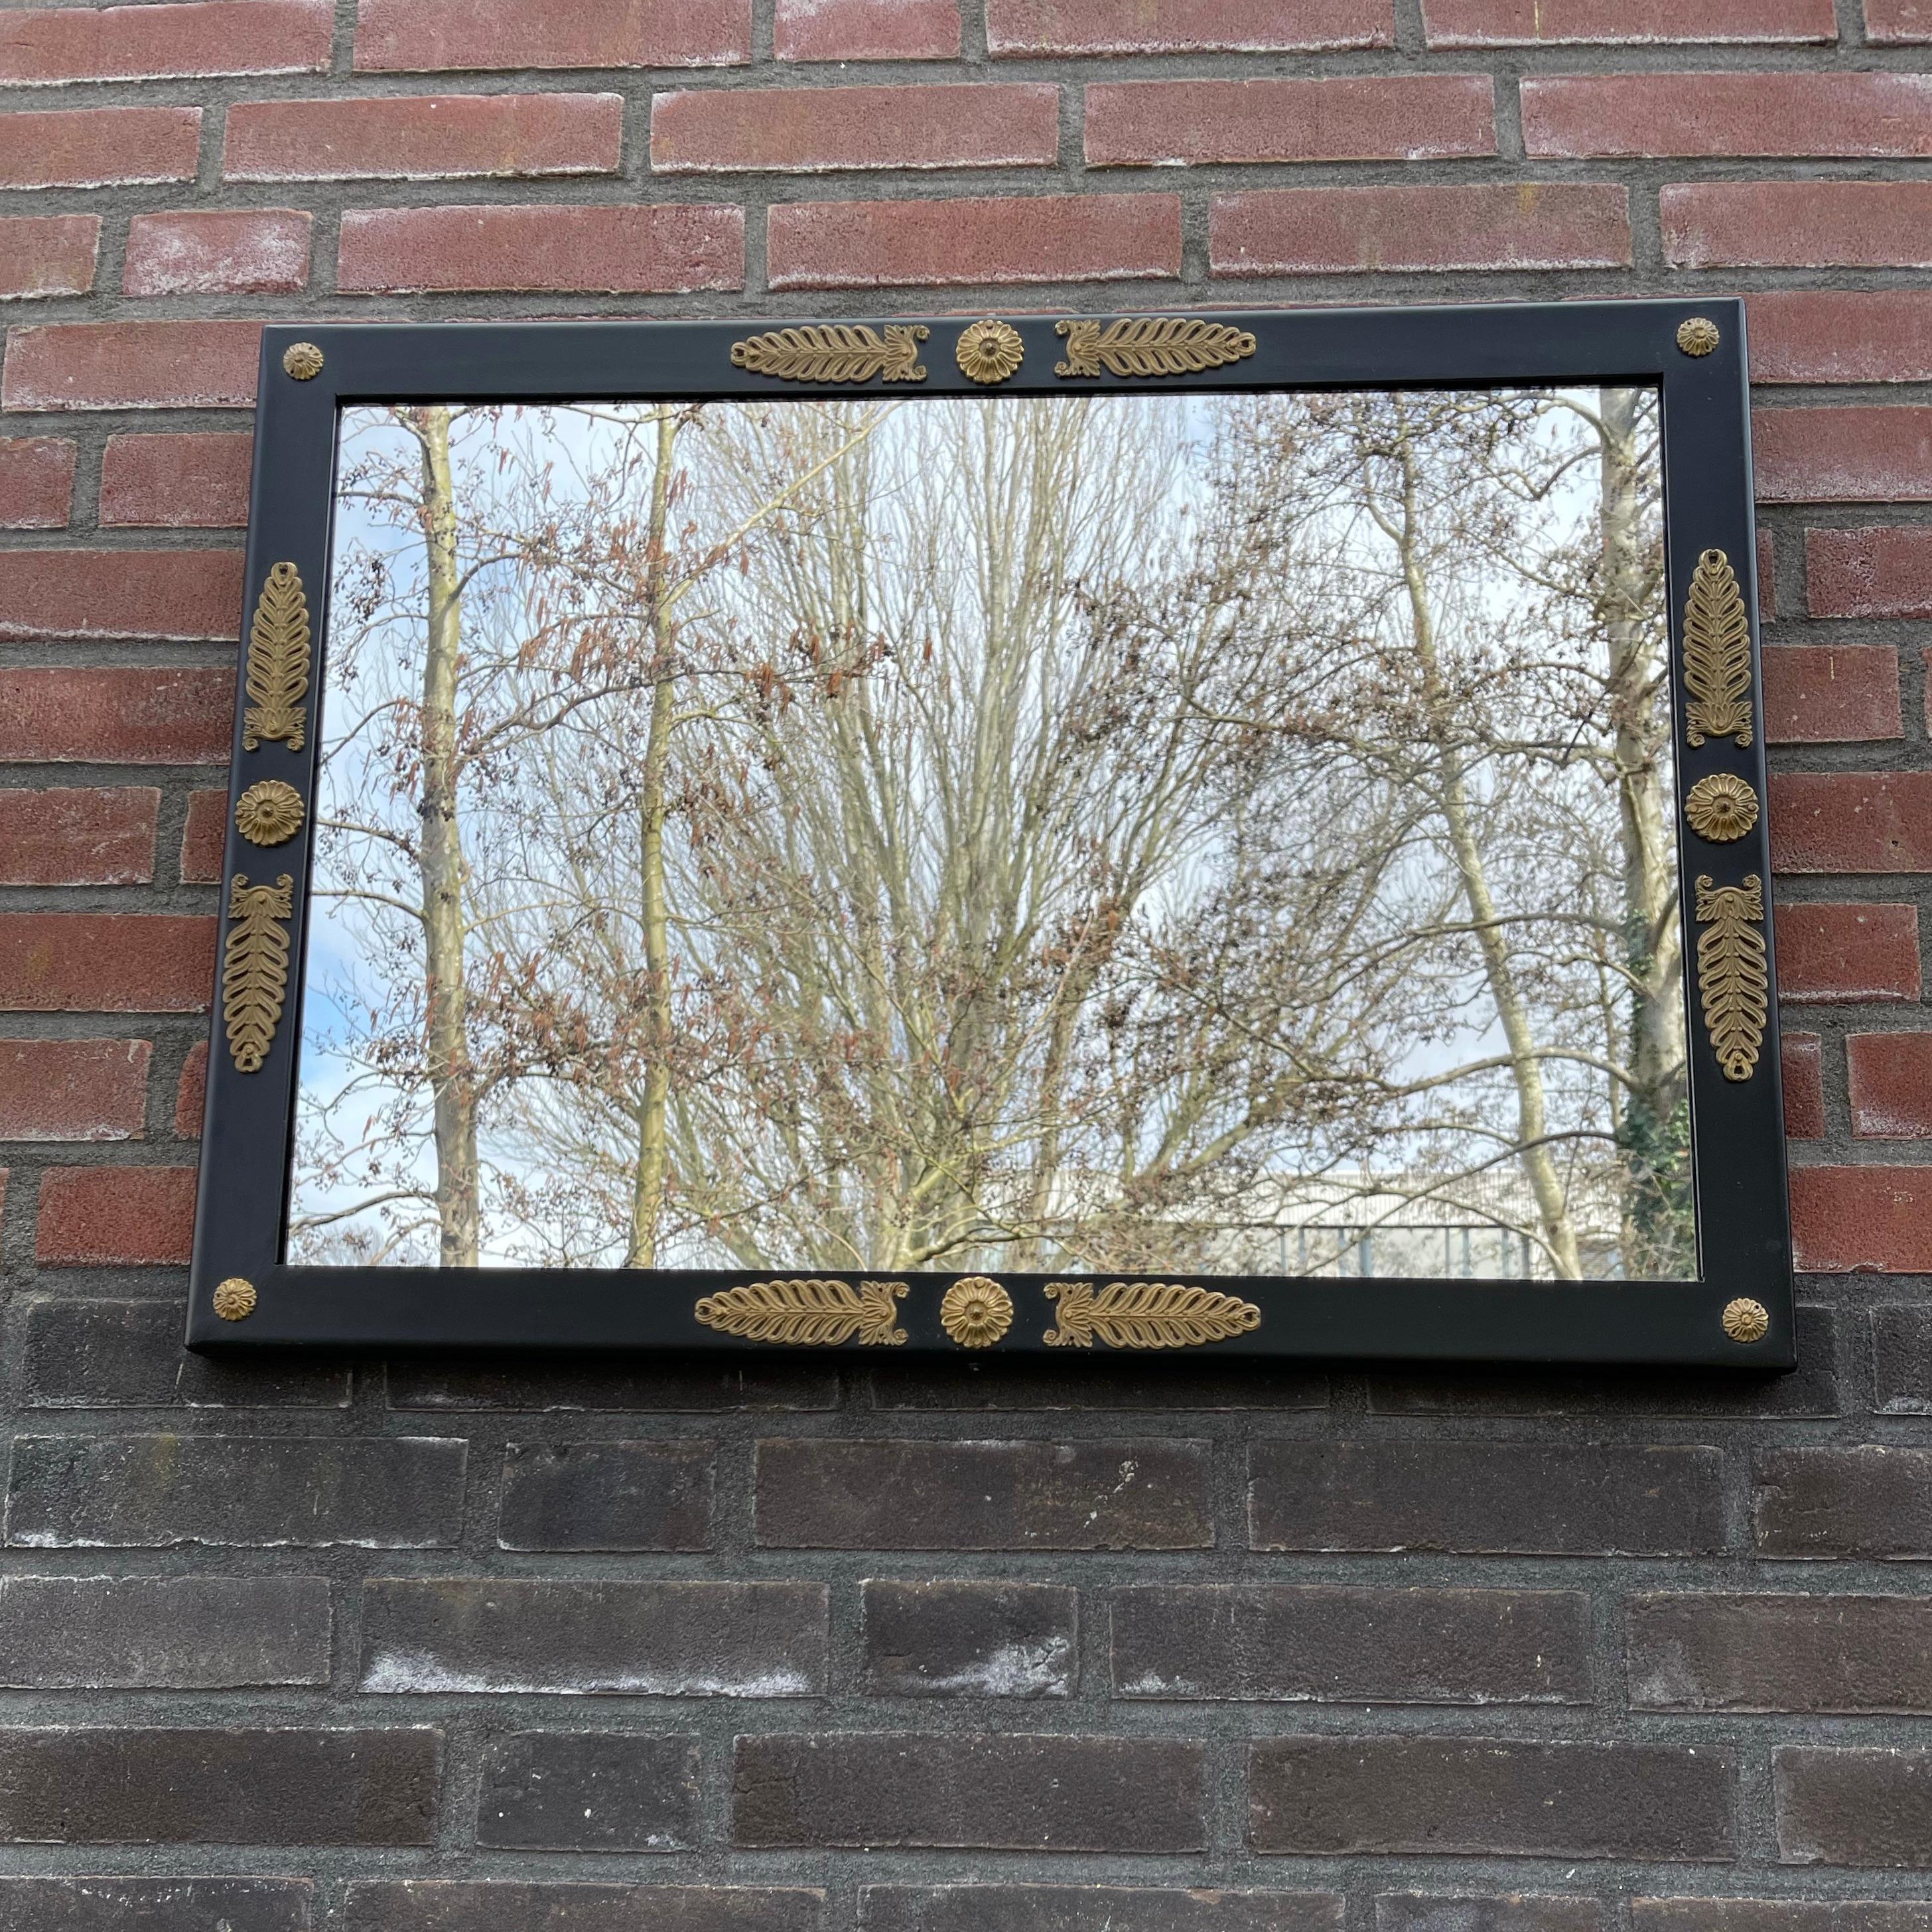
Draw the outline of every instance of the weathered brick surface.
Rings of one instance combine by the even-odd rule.
[[[105,788],[58,788],[39,791],[22,787],[0,792],[0,884],[23,886],[127,885],[152,881],[160,791],[149,786]]]
[[[76,214],[0,218],[0,300],[29,300],[83,295],[93,286],[101,225],[98,216]]]
[[[1922,501],[1932,494],[1932,410],[1885,406],[1761,410],[1754,413],[1753,436],[1758,496],[1764,502]]]
[[[25,8],[0,23],[0,85],[50,86],[68,82],[124,81],[320,70],[328,64],[333,13],[326,0],[171,0],[166,4]]]
[[[240,212],[196,212],[136,216],[129,225],[123,274],[123,293],[144,296],[236,293],[280,294],[298,292],[308,284],[311,217],[304,210],[274,209]]]
[[[1786,1862],[1915,1869],[1932,1868],[1932,1751],[1906,1748],[1836,1749],[1786,1745],[1774,1752],[1773,1766],[1779,1851]]]
[[[1597,1899],[1575,1895],[1512,1892],[1495,1896],[1390,1894],[1376,1901],[1376,1932],[1606,1932],[1610,1922],[1607,1907]]]
[[[116,1141],[139,1137],[143,1131],[152,1044],[143,1040],[0,1040],[0,1140],[62,1142]]]
[[[804,1886],[712,1886],[659,1882],[620,1883],[394,1880],[354,1885],[348,1889],[343,1922],[350,1932],[633,1932],[642,1920],[655,1932],[829,1932],[824,1916],[824,1892]]]
[[[1437,1550],[1555,1554],[1624,1551],[1652,1554],[1705,1551],[1721,1547],[1720,1456],[1716,1449],[1674,1445],[1651,1448],[1526,1442],[1259,1442],[1251,1452],[1249,1504],[1250,1536],[1255,1548],[1309,1550]]]
[[[206,765],[226,758],[230,742],[235,676],[227,668],[10,668],[0,665],[0,757],[24,762]],[[136,928],[114,928],[127,935]]]
[[[1748,302],[1750,370],[1757,382],[1915,382],[1932,376],[1932,298],[1922,291],[1844,292],[1823,290],[1754,292]]]
[[[10,1689],[86,1690],[116,1688],[190,1690],[326,1684],[329,1678],[330,1617],[328,1582],[321,1577],[124,1576],[76,1578],[15,1575],[0,1578],[0,1686]]]
[[[1074,1694],[1078,1678],[1079,1597],[1076,1589],[1054,1584],[942,1579],[923,1580],[867,1580],[860,1587],[864,1682],[872,1694],[892,1696],[1066,1697]]]
[[[359,0],[353,58],[358,70],[400,71],[647,68],[738,64],[749,57],[751,0],[685,0],[670,6],[656,0],[560,0],[537,7],[520,0]]]
[[[765,1546],[869,1549],[1011,1550],[1191,1549],[1211,1544],[1207,1444],[1151,1438],[1076,1443],[770,1441],[759,1445],[757,1477],[757,1538]]]
[[[477,1820],[477,1842],[492,1847],[538,1851],[666,1852],[689,1849],[700,1842],[698,1741],[688,1735],[642,1736],[538,1732],[519,1733],[494,1741],[487,1756]]]
[[[1776,962],[1780,996],[1788,1000],[1826,1002],[1916,1001],[1921,994],[1922,978],[1916,909],[1904,904],[1832,904],[1801,901],[1776,908]]]
[[[1871,1444],[1842,1448],[1801,1448],[1766,1451],[1754,1464],[1752,1507],[1755,1544],[1760,1554],[1776,1558],[1822,1558],[1839,1557],[1916,1558],[1932,1557],[1932,1449]]]
[[[98,516],[103,524],[144,527],[230,527],[246,521],[252,448],[250,436],[233,434],[194,432],[174,434],[118,435],[109,438],[103,454]]]
[[[868,1886],[860,1894],[861,1932],[1341,1932],[1343,1900],[1337,1895],[1322,1892],[1104,1885],[1000,1884],[970,1882],[925,1887]]]
[[[1249,1766],[1250,1840],[1257,1851],[1326,1855],[1500,1852],[1558,1858],[1727,1858],[1734,1854],[1734,1760],[1722,1748],[1421,1736],[1366,1738],[1325,1736],[1281,1738],[1252,1745]]]
[[[536,1444],[512,1444],[505,1455],[498,1536],[502,1547],[518,1550],[698,1550],[712,1545],[711,1513],[716,1443],[698,1440],[658,1442],[592,1442],[553,1448]]]
[[[1392,46],[1394,13],[1389,0],[1250,0],[1236,7],[1220,0],[1145,0],[1129,9],[1108,0],[986,0],[988,50],[996,56],[1169,55],[1308,52]]]
[[[1905,1415],[1932,1414],[1932,1304],[1907,1303],[1885,1305],[1871,1310],[1870,1320],[1874,1366],[1874,1406],[1880,1413]]]
[[[1932,772],[1780,774],[1772,780],[1769,802],[1774,869],[1783,874],[1888,874],[1922,872],[1932,862]]]
[[[1763,43],[1830,41],[1836,38],[1836,19],[1829,0],[1712,0],[1692,15],[1666,0],[1422,0],[1426,35],[1431,46],[1471,47],[1559,45],[1646,44],[1660,42]]]
[[[0,640],[123,638],[160,641],[225,638],[237,628],[241,607],[240,554],[220,550],[71,550],[24,549],[0,553]]]
[[[201,111],[199,108],[126,106],[14,112],[0,118],[0,189],[80,188],[187,181],[194,177],[200,135]]]
[[[1207,1802],[1204,1752],[1200,1744],[1166,1738],[989,1733],[946,1736],[904,1732],[749,1735],[736,1740],[732,1800],[732,1841],[742,1847],[896,1846],[1078,1852],[1186,1852],[1205,1847]]]
[[[826,1683],[828,1603],[824,1586],[803,1582],[472,1580],[463,1578],[371,1582],[364,1586],[360,1684],[365,1691],[515,1691],[692,1696],[799,1697],[822,1691]]]
[[[1686,268],[1764,267],[1825,268],[1926,266],[1932,262],[1932,242],[1925,238],[1927,216],[1932,212],[1932,182],[1830,181],[1670,184],[1660,194],[1665,258],[1673,266]]]
[[[76,458],[76,444],[64,437],[43,436],[0,439],[0,529],[43,530],[64,528],[69,521]]]
[[[1687,157],[1768,155],[1922,157],[1932,150],[1932,90],[1921,76],[1889,73],[1652,74],[1599,76],[1532,76],[1521,84],[1525,150],[1532,156],[1570,158],[1609,156]]]
[[[1932,1137],[1932,1032],[1859,1034],[1850,1036],[1846,1042],[1849,1096],[1854,1136],[1890,1138]]]
[[[1932,1904],[1915,1900],[1884,1900],[1862,1898],[1848,1900],[1793,1898],[1638,1898],[1632,1901],[1632,1921],[1639,1932],[1932,1932]]]
[[[1932,616],[1932,525],[1808,531],[1805,537],[1809,613],[1820,617],[1908,618]]]
[[[1803,1167],[1792,1172],[1790,1191],[1798,1267],[1824,1274],[1872,1268],[1883,1272],[1916,1273],[1932,1270],[1932,1167],[1871,1165],[1852,1167]]]
[[[0,1010],[11,1012],[200,1012],[207,1008],[213,982],[215,934],[213,920],[200,917],[102,914],[0,913]]]
[[[47,1267],[184,1264],[190,1257],[195,1199],[195,1170],[185,1167],[124,1166],[48,1169],[40,1178],[35,1252],[38,1262]]]
[[[256,322],[154,321],[124,323],[76,323],[14,329],[9,334],[0,387],[0,406],[10,410],[212,408],[252,406],[255,399],[260,331]]]
[[[780,61],[827,62],[954,58],[962,50],[962,28],[958,0],[775,0],[773,51]]]
[[[0,1877],[0,1925],[10,1932],[212,1932],[225,1924],[230,1932],[310,1932],[314,1924],[313,1885],[308,1880],[280,1878],[90,1877]]]
[[[1780,1039],[1780,1061],[1784,1086],[1786,1132],[1788,1140],[1814,1140],[1824,1137],[1826,1126],[1822,1081],[1822,1052],[1821,1036],[1815,1034],[1784,1032]]]
[[[1849,644],[1766,647],[1762,654],[1766,741],[1785,743],[1856,742],[1900,739],[1904,736],[1898,652],[1887,646]]]

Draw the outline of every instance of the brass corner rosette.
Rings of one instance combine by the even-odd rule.
[[[1090,1348],[1096,1337],[1112,1348],[1127,1349],[1159,1349],[1190,1347],[1229,1339],[1258,1328],[1263,1316],[1257,1305],[1225,1293],[1183,1284],[1114,1282],[1096,1292],[1090,1282],[1063,1282],[1048,1284],[1043,1292],[1048,1300],[1058,1303],[1058,1325],[1046,1330],[1042,1338],[1048,1346]]]
[[[1740,1082],[1750,1078],[1757,1064],[1768,1019],[1768,978],[1762,880],[1752,874],[1738,886],[1717,886],[1708,874],[1696,880],[1695,919],[1702,928],[1695,951],[1702,1012],[1712,1049],[1726,1079]]]
[[[257,1292],[253,1283],[244,1277],[232,1276],[223,1280],[216,1287],[212,1296],[212,1304],[217,1317],[225,1322],[234,1322],[246,1319],[257,1306]]]
[[[808,382],[859,382],[876,378],[886,382],[924,381],[928,371],[919,360],[919,346],[931,333],[925,324],[886,325],[883,334],[863,324],[799,325],[761,333],[732,343],[729,358],[734,367],[779,380]]]
[[[325,362],[323,352],[316,344],[304,341],[292,344],[285,350],[281,360],[285,373],[295,381],[309,382],[320,373]]]
[[[865,1280],[855,1286],[842,1280],[815,1277],[746,1282],[700,1298],[693,1309],[694,1318],[703,1325],[745,1340],[790,1346],[837,1346],[856,1337],[861,1346],[902,1346],[908,1341],[907,1330],[896,1325],[898,1301],[909,1292],[904,1282]]]
[[[1713,352],[1721,342],[1721,333],[1717,324],[1708,317],[1700,316],[1688,318],[1680,324],[1675,334],[1677,344],[1682,353],[1694,358],[1701,358]]]
[[[1015,1312],[1011,1298],[1000,1282],[982,1275],[964,1277],[948,1288],[940,1304],[940,1321],[944,1330],[958,1346],[970,1349],[988,1347],[1000,1341],[1010,1327]]]
[[[1729,1302],[1722,1311],[1721,1324],[1726,1335],[1733,1341],[1747,1346],[1763,1340],[1769,1329],[1769,1313],[1762,1304],[1751,1298],[1738,1298]]]
[[[1019,368],[1024,358],[1024,342],[1016,328],[998,317],[987,317],[969,325],[960,334],[956,344],[956,360],[960,370],[971,380],[987,386],[1004,382]]]

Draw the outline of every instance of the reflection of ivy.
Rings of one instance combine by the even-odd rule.
[[[1695,1251],[1695,1215],[1689,1156],[1691,1127],[1688,1099],[1680,1100],[1662,1120],[1642,1100],[1632,1100],[1618,1138],[1627,1163],[1625,1222],[1629,1244],[1635,1251],[1624,1256],[1624,1278],[1682,1278],[1694,1271]]]

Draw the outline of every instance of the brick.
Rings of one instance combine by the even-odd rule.
[[[506,1450],[498,1537],[500,1547],[517,1550],[699,1550],[712,1547],[710,1516],[717,1444],[704,1441],[658,1441],[567,1444],[512,1444]]]
[[[1765,648],[1762,654],[1765,698],[1765,732],[1768,743],[1854,742],[1903,736],[1898,655],[1890,646],[1786,646]]]
[[[1932,408],[1853,407],[1754,411],[1753,441],[1756,490],[1760,502],[1932,500]]]
[[[1750,375],[1756,382],[1872,382],[1922,381],[1932,378],[1932,296],[1920,291],[1796,290],[1754,292],[1747,299]]]
[[[997,1413],[1023,1411],[1240,1410],[1257,1408],[1282,1411],[1320,1409],[1329,1403],[1328,1381],[1319,1371],[1253,1362],[1231,1368],[1172,1364],[1151,1379],[1138,1364],[1098,1360],[1070,1370],[1052,1360],[1015,1356],[998,1363],[997,1372],[987,1372],[976,1362],[924,1370],[910,1364],[874,1370],[871,1406],[880,1412]]]
[[[1932,1932],[1932,1904],[1816,1899],[1721,1899],[1700,1897],[1694,1898],[1636,1898],[1631,1904],[1636,1932]]]
[[[69,521],[76,462],[76,444],[64,437],[0,438],[0,529],[30,530],[64,528]]]
[[[1528,1894],[1514,1893],[1492,1897],[1384,1894],[1376,1900],[1376,1932],[1610,1932],[1604,1906],[1596,1899],[1569,1894]]]
[[[0,1011],[201,1012],[208,1006],[213,982],[215,922],[212,918],[116,914],[22,913],[0,914]]]
[[[408,1846],[432,1842],[441,1734],[434,1730],[165,1728],[120,1725],[80,1729],[15,1727],[0,1730],[0,1839],[19,1843]]]
[[[86,294],[93,286],[100,229],[100,218],[91,214],[0,218],[0,300],[31,299]]]
[[[775,290],[920,286],[989,285],[1174,278],[1181,267],[1179,197],[1163,194],[788,203],[772,206],[768,216],[769,286]]]
[[[1867,40],[1878,45],[1921,44],[1932,40],[1932,6],[1925,0],[1864,0]]]
[[[1388,1589],[1324,1585],[1204,1584],[1120,1589],[1112,1596],[1111,1664],[1114,1694],[1128,1698],[1424,1704],[1571,1703],[1591,1701],[1589,1599],[1580,1592],[1442,1588]]]
[[[1627,267],[1631,261],[1627,190],[1610,184],[1502,184],[1457,186],[1334,188],[1268,190],[1217,196],[1210,203],[1210,254],[1213,273],[1228,276],[1474,269],[1528,270]]]
[[[1868,1270],[1886,1273],[1917,1273],[1932,1269],[1932,1167],[1865,1166],[1854,1167],[1807,1167],[1794,1169],[1790,1178],[1796,1266],[1808,1272],[1838,1273]]]
[[[872,1696],[977,1696],[1036,1698],[1071,1696],[1078,1673],[1078,1592],[1070,1587],[1051,1584],[944,1579],[902,1581],[868,1579],[861,1585],[862,1675],[865,1690]]]
[[[0,1684],[10,1689],[97,1690],[106,1688],[191,1689],[327,1684],[330,1672],[329,1585],[321,1577],[119,1576],[115,1577],[0,1576]]]
[[[98,512],[101,524],[138,527],[236,527],[246,524],[253,439],[245,434],[186,433],[112,436],[107,440],[103,458]]]
[[[743,279],[743,214],[737,208],[693,204],[613,206],[440,207],[348,211],[341,224],[337,286],[344,292],[549,290],[634,293],[739,289]]]
[[[1816,1034],[1785,1032],[1781,1035],[1780,1053],[1786,1132],[1788,1139],[1808,1140],[1822,1138],[1826,1126],[1822,1084],[1821,1037]]]
[[[178,868],[183,884],[214,884],[221,880],[228,820],[228,792],[200,788],[190,793],[184,826]]]
[[[1770,780],[1768,802],[1773,868],[1780,874],[1911,873],[1932,868],[1932,772],[1777,773]]]
[[[250,182],[472,177],[530,178],[616,172],[622,160],[623,99],[608,93],[410,96],[236,103],[227,110],[222,170],[227,180]]]
[[[1246,0],[1234,7],[1221,0],[1140,0],[1130,8],[1109,0],[987,0],[986,28],[988,51],[994,56],[1163,55],[1195,53],[1310,52],[1390,46],[1394,44],[1393,8],[1388,0]]]
[[[1923,158],[1932,152],[1932,82],[1922,76],[1887,72],[1644,74],[1528,76],[1520,84],[1525,152],[1536,158],[1708,157],[1727,158],[1761,156]]]
[[[196,1171],[190,1167],[105,1167],[48,1169],[40,1177],[35,1256],[43,1267],[184,1264],[190,1258],[194,1224]]]
[[[956,1883],[931,1886],[868,1886],[860,1893],[860,1924],[864,1932],[1342,1932],[1342,1900],[1334,1894],[1150,1886]]]
[[[1872,1310],[1870,1316],[1874,1369],[1874,1407],[1880,1414],[1911,1415],[1932,1414],[1932,1306],[1914,1303],[1882,1305]]]
[[[192,181],[197,169],[202,110],[184,107],[127,107],[11,112],[0,116],[0,188],[84,188]]]
[[[455,1440],[153,1435],[21,1437],[14,1441],[8,1523],[9,1545],[36,1548],[160,1548],[194,1544],[271,1547],[435,1548],[454,1544],[461,1514],[465,1444]]]
[[[1736,1772],[1729,1752],[1708,1746],[1538,1742],[1496,1738],[1328,1736],[1274,1738],[1250,1747],[1250,1842],[1257,1851],[1328,1855],[1475,1853],[1576,1858],[1728,1858],[1736,1855],[1732,1816]]]
[[[491,1741],[484,1766],[476,1836],[479,1845],[525,1851],[662,1852],[693,1848],[699,1841],[698,1740],[692,1736],[520,1732]]]
[[[151,787],[0,790],[0,884],[50,886],[145,884],[152,882],[160,792]]]
[[[1429,160],[1496,154],[1493,80],[1486,75],[1382,75],[1324,80],[1153,80],[1090,86],[1085,91],[1085,158],[1089,166],[1380,160]]]
[[[274,1878],[88,1877],[0,1877],[0,1925],[19,1932],[310,1932],[313,1887],[308,1880]]]
[[[1703,268],[1758,266],[1801,268],[1932,266],[1932,182],[1810,181],[1666,184],[1659,193],[1666,260],[1674,268]]]
[[[773,51],[780,61],[806,62],[957,58],[961,50],[962,31],[957,0],[776,0]]]
[[[1832,42],[1838,38],[1832,0],[1712,0],[1691,14],[1666,0],[1422,0],[1426,36],[1431,46],[1450,48],[1570,44],[1646,44],[1674,42],[1724,44]]]
[[[772,1697],[818,1695],[826,1690],[828,1597],[825,1585],[802,1581],[439,1580],[370,1581],[364,1587],[359,1688],[370,1692],[518,1692],[644,1696]]]
[[[1918,618],[1932,616],[1932,525],[1809,530],[1805,532],[1809,614],[1820,617]]]
[[[1662,1710],[1844,1713],[1932,1711],[1932,1600],[1900,1596],[1726,1594],[1643,1594],[1631,1600],[1626,1609],[1626,1650],[1630,1700],[1634,1708]]]
[[[742,1736],[736,1740],[732,1802],[732,1842],[740,1847],[914,1847],[1155,1853],[1200,1852],[1208,1846],[1204,1746],[1168,1738],[995,1734],[934,1735],[901,1733]]]
[[[208,1043],[203,1040],[192,1046],[184,1061],[178,1083],[173,1129],[178,1137],[198,1138],[201,1132],[205,1101]]]
[[[418,1880],[355,1883],[348,1888],[343,1932],[530,1932],[540,1926],[548,1932],[822,1932],[824,1894],[814,1890],[729,1886],[458,1881]]]
[[[328,63],[334,20],[330,0],[183,0],[180,4],[27,9],[0,20],[0,85],[26,86],[325,70]]]
[[[255,401],[260,330],[257,322],[218,321],[154,321],[142,322],[51,325],[10,332],[0,389],[0,406],[16,410],[98,410],[249,407]]]
[[[1920,997],[1921,977],[1916,908],[1906,904],[1848,904],[1801,902],[1780,904],[1776,909],[1775,943],[1780,996],[1785,1000],[1820,1002],[1916,1001]]]
[[[281,1406],[344,1408],[350,1400],[350,1372],[340,1362],[306,1355],[216,1361],[182,1349],[184,1310],[173,1299],[112,1300],[72,1299],[63,1295],[26,1303],[20,1352],[23,1400],[31,1408],[62,1409],[170,1407]]]
[[[566,0],[534,8],[521,0],[359,0],[352,64],[358,70],[422,71],[620,68],[742,64],[751,56],[751,0]]]
[[[246,211],[188,211],[134,216],[129,224],[122,290],[128,296],[294,292],[308,286],[312,217],[305,212],[289,209],[253,209]]]
[[[650,160],[656,173],[781,170],[812,172],[844,170],[1052,166],[1058,158],[1059,88],[1048,83],[1004,85],[681,90],[656,95],[651,112]]]
[[[1724,1546],[1718,1450],[1690,1446],[1643,1448],[1542,1442],[1277,1441],[1256,1443],[1251,1449],[1248,1513],[1254,1549],[1381,1551],[1412,1550],[1544,1554],[1673,1553],[1714,1550]]]
[[[755,1537],[761,1546],[847,1549],[1183,1549],[1211,1546],[1208,1445],[1202,1441],[1150,1439],[977,1442],[808,1440],[763,1442],[758,1446]]]
[[[832,1370],[790,1364],[747,1367],[713,1363],[670,1361],[616,1364],[592,1359],[564,1366],[460,1366],[397,1358],[387,1366],[388,1399],[391,1408],[436,1412],[508,1410],[556,1413],[649,1411],[706,1413],[736,1410],[768,1411],[825,1410],[838,1406],[839,1382]]]
[[[1932,1032],[1856,1034],[1846,1038],[1848,1089],[1854,1136],[1913,1138],[1932,1135]]]
[[[1792,1558],[1859,1558],[1923,1559],[1932,1556],[1932,1450],[1884,1444],[1772,1450],[1760,1454],[1754,1474],[1753,1516],[1756,1547],[1762,1556]]]
[[[19,762],[210,764],[226,760],[231,738],[236,675],[224,668],[154,669],[112,668],[0,669],[0,758]]]
[[[1772,1752],[1773,1780],[1780,1858],[1785,1862],[1923,1870],[1932,1866],[1932,1752],[1921,1749],[1840,1749],[1785,1745]]]
[[[106,1142],[141,1137],[144,1126],[148,1072],[153,1048],[146,1040],[0,1040],[0,1140],[36,1142]]]
[[[0,553],[0,640],[104,638],[172,640],[232,638],[238,632],[241,602],[242,554],[238,550],[17,550]]]

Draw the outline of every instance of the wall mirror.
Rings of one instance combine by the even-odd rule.
[[[1731,302],[1124,317],[269,330],[266,340],[190,1342],[946,1354],[1364,1356],[1790,1364],[1790,1267],[1771,964],[1742,313]]]

